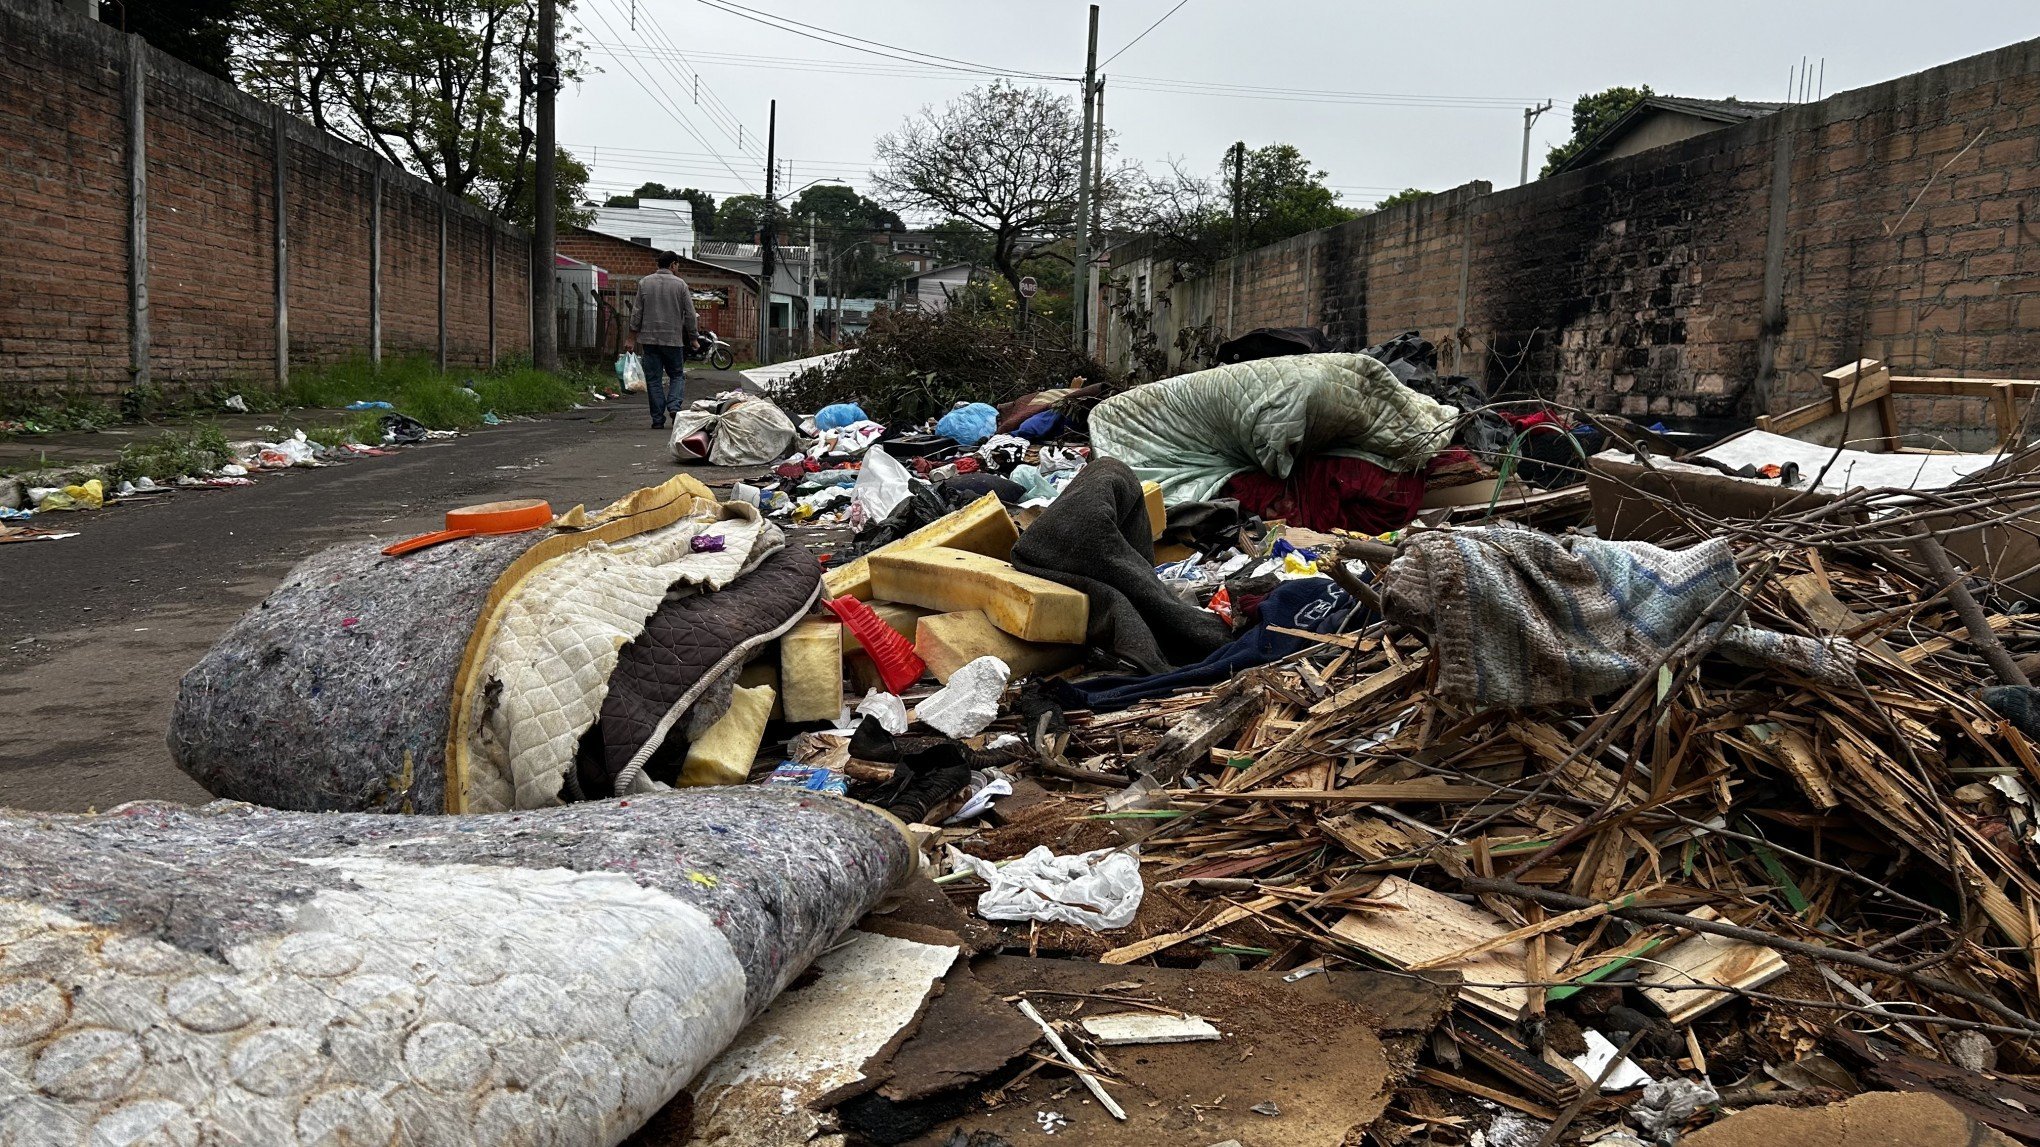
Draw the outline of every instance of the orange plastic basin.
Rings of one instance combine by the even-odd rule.
[[[399,556],[452,540],[479,535],[496,535],[518,533],[547,526],[554,519],[549,503],[538,499],[517,499],[482,504],[448,511],[445,516],[445,529],[400,541],[382,549],[386,556]]]

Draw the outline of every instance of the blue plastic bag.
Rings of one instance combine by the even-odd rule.
[[[833,430],[858,422],[868,420],[866,413],[855,403],[839,403],[823,407],[815,416],[815,425],[818,430]]]
[[[998,414],[996,408],[984,403],[969,403],[952,410],[937,422],[936,432],[965,446],[974,446],[991,437],[997,430]]]
[[[1017,428],[1017,435],[1032,441],[1040,441],[1052,437],[1061,431],[1064,423],[1064,416],[1057,410],[1044,410],[1026,419]]]

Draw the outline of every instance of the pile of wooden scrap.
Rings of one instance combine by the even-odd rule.
[[[1786,500],[1761,521],[1719,521],[1673,506],[1690,539],[1726,535],[1738,549],[1746,622],[1788,635],[1851,639],[1861,651],[1855,682],[1843,688],[1783,668],[1748,669],[1679,641],[1628,689],[1589,702],[1524,709],[1472,709],[1442,699],[1429,635],[1391,623],[1312,638],[1309,651],[1213,687],[1109,714],[1068,713],[1068,734],[1038,743],[1043,792],[1001,826],[945,830],[967,853],[1002,861],[1044,842],[1062,853],[1109,846],[1136,849],[1150,896],[1133,928],[1101,937],[1060,925],[1021,926],[1008,940],[1035,953],[1154,968],[1229,965],[1288,977],[1399,974],[1456,984],[1457,1006],[1403,1073],[1370,1138],[1380,1144],[1471,1142],[1502,1115],[1533,1120],[1527,1142],[1662,1142],[1750,1105],[1821,1105],[1860,1091],[1932,1091],[1970,1119],[2030,1142],[2040,1131],[2040,876],[2035,867],[2040,767],[2020,689],[2040,658],[2040,614],[2001,582],[1960,572],[1947,553],[1983,527],[2034,533],[2021,515],[2037,484],[2009,465],[2005,477],[1943,492],[1859,491],[1807,507]],[[966,911],[983,886],[959,871],[945,889]],[[1115,1072],[1093,1063],[1084,1077],[1112,1090]]]

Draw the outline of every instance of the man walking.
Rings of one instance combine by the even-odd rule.
[[[672,270],[681,256],[669,250],[657,255],[657,271],[639,281],[636,312],[631,323],[632,344],[641,351],[653,429],[665,428],[668,416],[680,411],[684,398],[684,365],[687,350],[697,339],[697,319],[689,284]]]

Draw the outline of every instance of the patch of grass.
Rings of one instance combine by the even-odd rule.
[[[0,405],[0,436],[100,429],[121,421],[120,411],[109,403],[80,393],[60,392],[32,392]]]
[[[107,468],[106,477],[112,485],[145,477],[160,481],[173,480],[179,477],[214,470],[232,461],[234,456],[223,432],[215,425],[207,425],[188,432],[168,431],[153,439],[124,446],[117,460]]]
[[[435,429],[465,429],[482,425],[484,413],[492,411],[501,416],[546,413],[568,409],[584,395],[590,380],[577,373],[552,374],[521,364],[502,365],[491,371],[459,370],[441,373],[429,358],[409,358],[385,361],[380,367],[358,360],[296,371],[280,398],[292,405],[341,409],[356,401],[390,401],[397,411]],[[378,427],[367,434],[356,433],[370,443],[381,438]],[[364,420],[372,426],[382,411]]]

